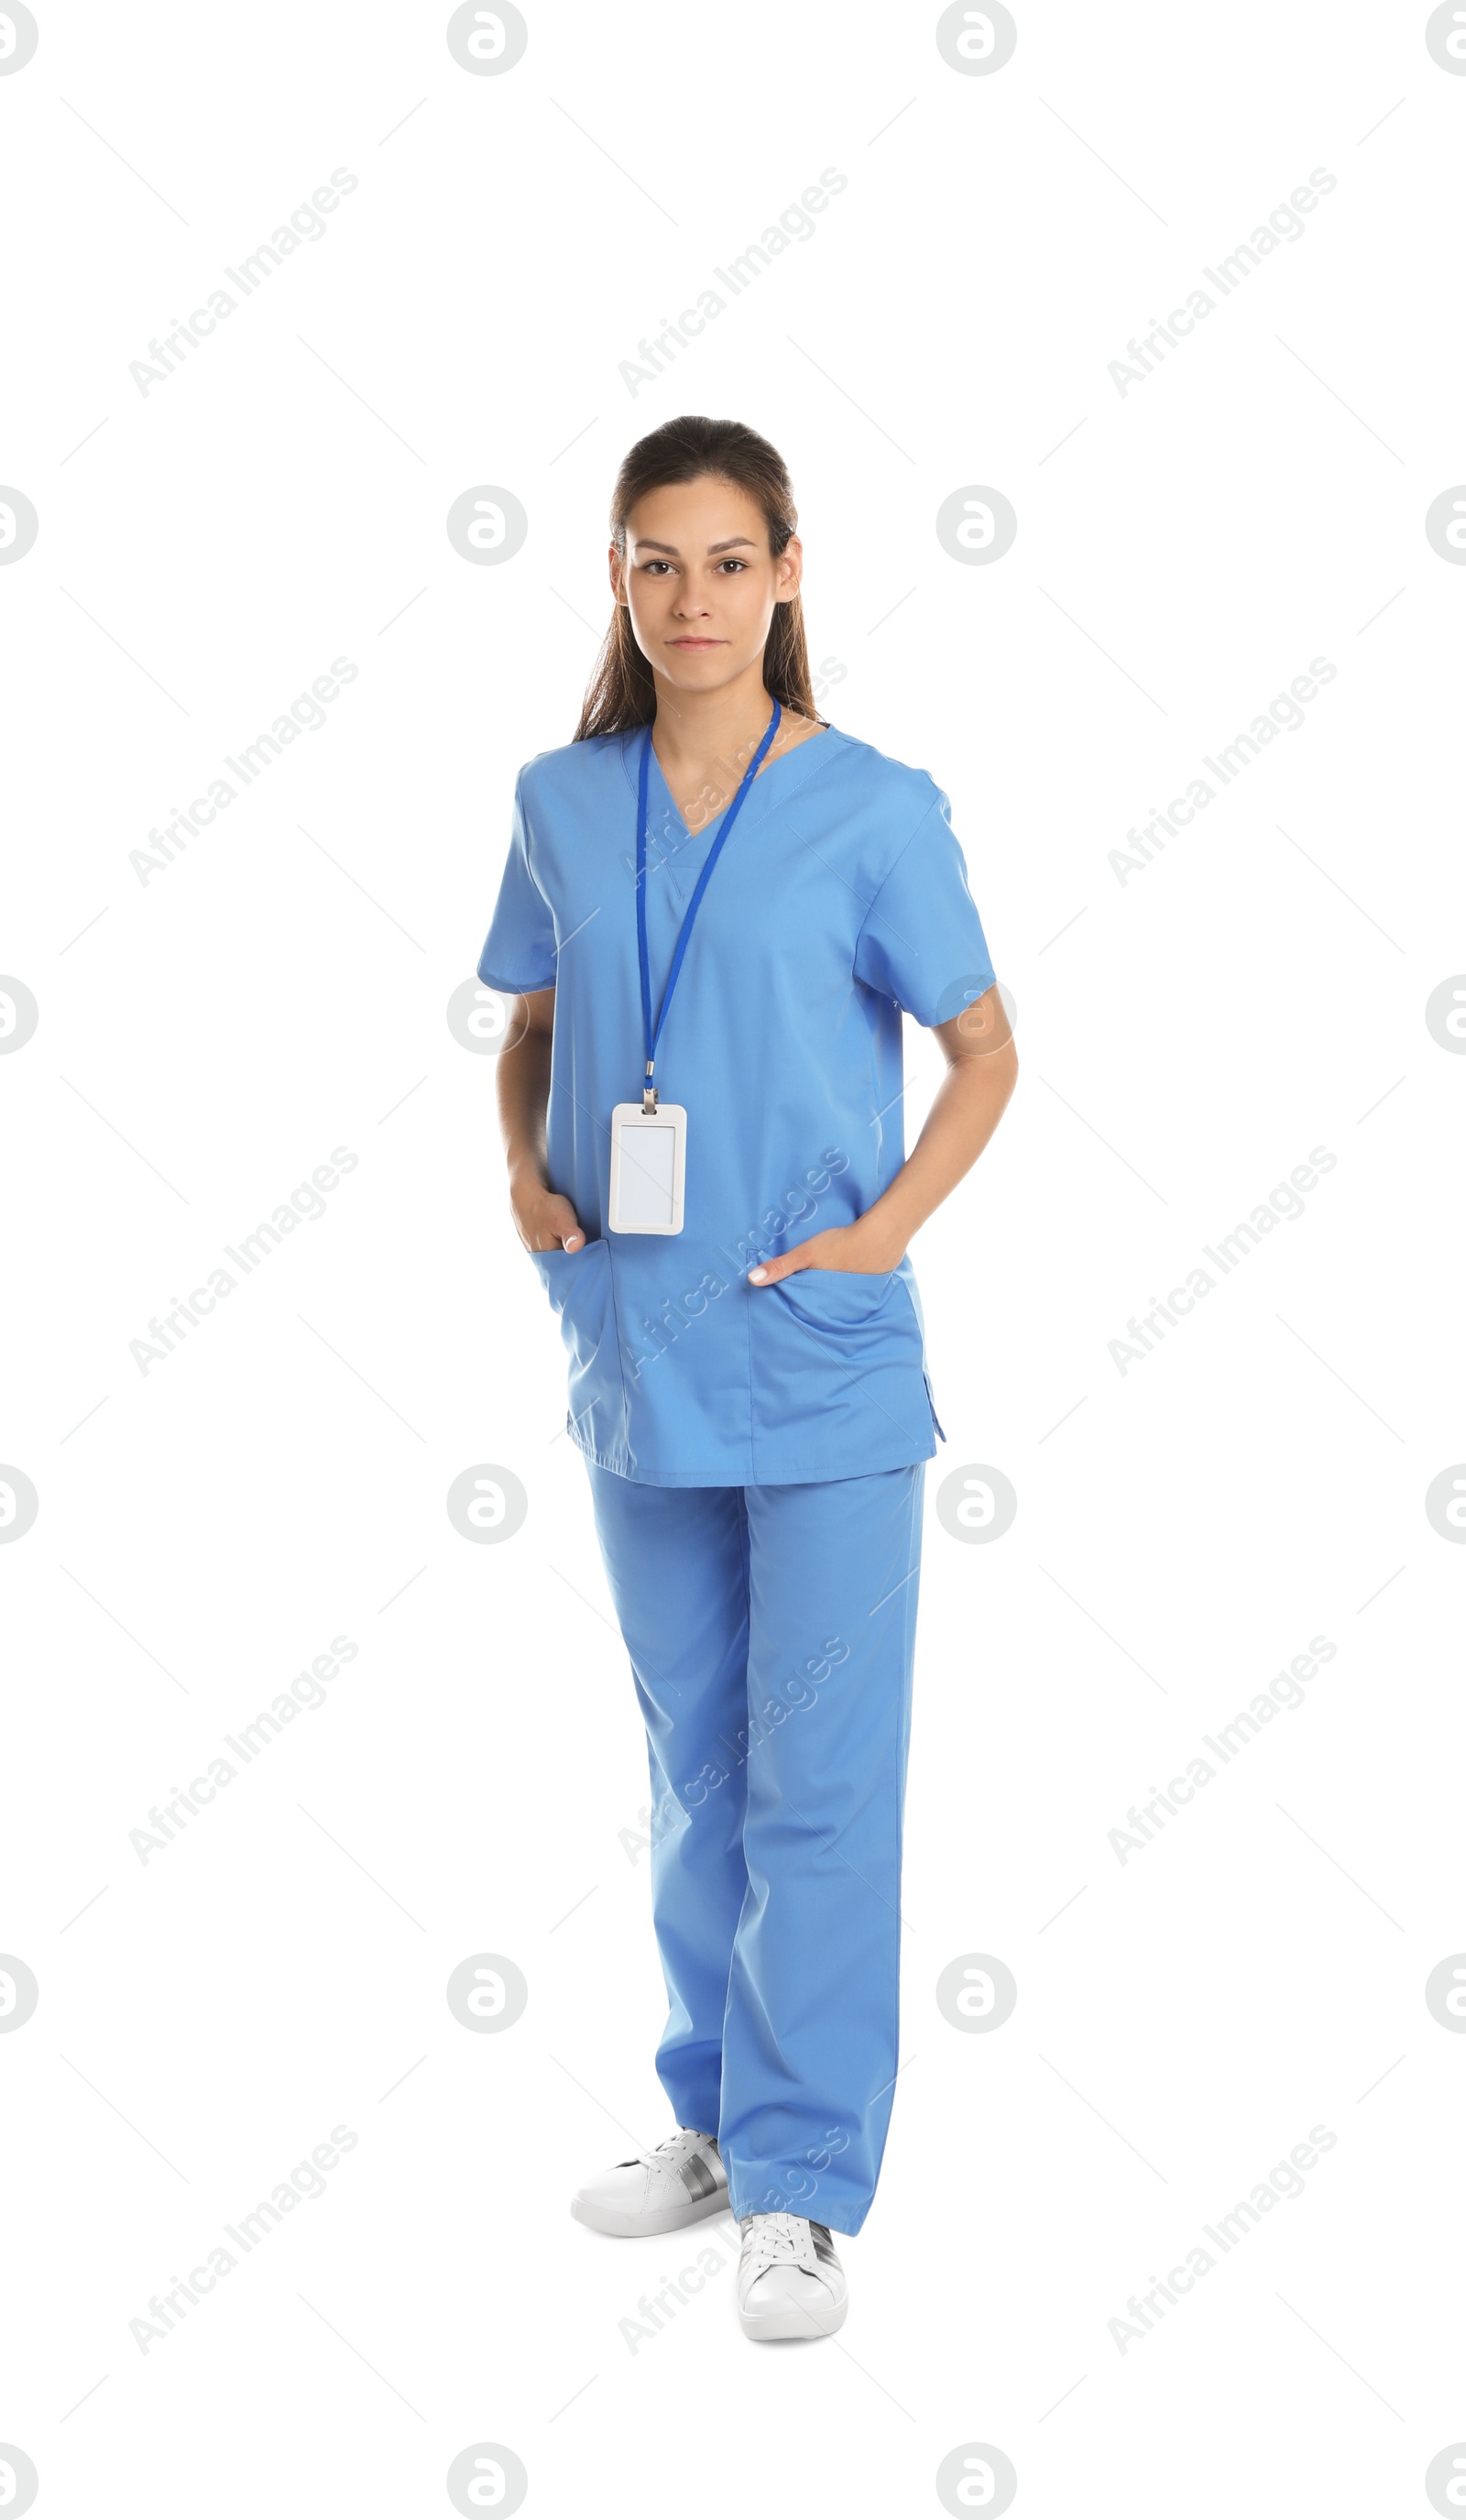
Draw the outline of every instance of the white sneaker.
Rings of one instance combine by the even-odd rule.
[[[571,2215],[595,2229],[620,2237],[668,2233],[716,2215],[727,2206],[728,2182],[715,2138],[692,2129],[682,2129],[651,2150],[618,2163],[583,2184],[571,2198]]]
[[[745,2335],[757,2340],[803,2339],[831,2334],[843,2324],[848,2305],[847,2284],[826,2227],[781,2212],[749,2216],[742,2223],[743,2243],[737,2279],[738,2316]]]

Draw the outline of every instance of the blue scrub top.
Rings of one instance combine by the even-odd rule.
[[[860,1476],[932,1458],[936,1428],[917,1288],[909,1256],[889,1275],[808,1269],[772,1287],[748,1284],[750,1267],[866,1212],[904,1164],[902,1009],[926,1027],[950,1019],[993,985],[995,974],[944,793],[929,777],[830,727],[769,762],[753,781],[704,894],[657,1054],[658,1093],[688,1110],[684,1230],[678,1237],[607,1233],[610,1111],[640,1098],[644,1061],[636,922],[637,776],[643,730],[594,738],[535,755],[516,780],[510,851],[477,977],[507,994],[556,989],[548,1121],[548,1181],[570,1200],[588,1239],[581,1251],[530,1255],[559,1319],[570,1360],[568,1432],[590,1460],[636,1482],[667,1486],[784,1484]],[[721,816],[689,832],[652,752],[649,765],[646,909],[653,1012],[659,1007],[682,919]]]

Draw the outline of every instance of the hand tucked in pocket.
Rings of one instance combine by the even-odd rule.
[[[581,1249],[587,1240],[568,1198],[553,1192],[537,1177],[521,1176],[511,1181],[511,1213],[520,1241],[528,1251],[540,1253],[562,1249],[573,1252]]]
[[[812,1268],[856,1274],[887,1275],[902,1261],[905,1246],[896,1242],[884,1223],[867,1215],[847,1226],[827,1229],[787,1252],[748,1271],[749,1282],[756,1285],[773,1284],[796,1273]]]

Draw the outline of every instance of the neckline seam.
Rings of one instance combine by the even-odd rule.
[[[638,783],[631,770],[630,761],[633,740],[641,737],[646,731],[643,728],[622,730],[619,738],[621,763],[635,810],[638,791]],[[650,764],[661,781],[669,801],[683,827],[686,835],[689,840],[693,836],[670,789],[652,744],[650,748]],[[751,783],[743,807],[744,815],[751,809],[759,781],[757,776]],[[819,744],[819,736],[807,739],[794,752],[807,752]],[[840,730],[827,723],[821,734],[832,737],[840,735]],[[714,825],[733,801],[731,796],[719,811],[719,815],[712,818]],[[796,754],[779,755],[780,761],[792,761]]]

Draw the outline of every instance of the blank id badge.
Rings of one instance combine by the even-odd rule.
[[[628,1102],[612,1107],[608,1227],[611,1232],[679,1235],[683,1229],[686,1129],[686,1107],[662,1102],[652,1115],[644,1112],[641,1103]]]

